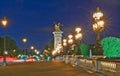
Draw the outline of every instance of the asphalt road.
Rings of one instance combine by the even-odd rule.
[[[71,65],[66,64],[62,62],[56,61],[52,61],[50,62],[44,62],[30,63],[26,63],[18,64],[12,65],[14,64],[10,65],[6,66],[7,67],[0,66],[0,76],[100,76],[100,75],[86,70],[82,68],[78,68],[80,69],[71,66]]]

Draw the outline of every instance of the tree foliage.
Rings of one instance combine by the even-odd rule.
[[[17,47],[16,41],[10,38],[11,37],[6,37],[6,52],[7,50],[9,55],[15,56],[19,53],[18,49],[19,51],[18,45]],[[4,47],[4,38],[0,37],[0,55],[3,55]]]
[[[74,48],[73,54],[76,55],[78,51],[78,47],[76,45]]]
[[[80,46],[81,52],[84,58],[85,57],[89,57],[89,45],[85,44],[81,44]]]
[[[43,54],[45,58],[46,59],[52,55],[52,50],[50,46],[51,45],[45,45],[42,55]]]
[[[102,45],[104,52],[104,56],[109,57],[120,57],[120,38],[112,37],[106,37],[108,38],[104,38],[102,41]]]

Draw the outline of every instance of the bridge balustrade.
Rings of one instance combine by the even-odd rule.
[[[102,59],[104,58],[100,59],[98,58],[94,59],[96,58],[92,59],[93,58],[89,59],[91,58],[86,58],[80,57],[79,59],[79,56],[71,56],[73,55],[69,56],[70,57],[67,56],[68,59],[66,59],[70,61],[68,62],[73,65],[73,64],[78,63],[77,65],[90,70],[105,74],[105,75],[112,76],[119,76],[120,72],[120,59],[115,60],[113,59]]]

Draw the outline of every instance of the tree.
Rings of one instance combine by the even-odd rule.
[[[81,44],[80,46],[81,52],[84,58],[85,57],[89,57],[89,45],[85,44]]]
[[[111,58],[115,57],[116,59],[116,57],[120,57],[120,38],[112,37],[107,37],[103,39],[102,42],[102,47],[104,51],[103,55],[104,53],[104,56]]]
[[[15,56],[18,55],[19,51],[18,52],[19,49],[17,45],[15,40],[11,39],[10,37],[6,37],[6,50],[7,50],[9,55]],[[3,55],[4,47],[4,38],[0,37],[0,55]]]
[[[43,54],[45,58],[46,59],[48,58],[46,57],[51,57],[52,53],[52,51],[49,45],[46,45],[44,48]]]
[[[74,48],[73,54],[76,55],[77,55],[78,51],[78,47],[76,45]]]

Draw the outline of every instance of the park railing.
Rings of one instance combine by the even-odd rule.
[[[79,66],[93,71],[104,74],[104,75],[113,76],[119,76],[120,74],[120,59],[106,59],[97,57],[91,58],[84,58],[80,56],[76,55],[78,56],[68,55],[64,55],[63,57],[63,61],[68,64],[72,64],[74,66],[78,66],[79,68]]]

